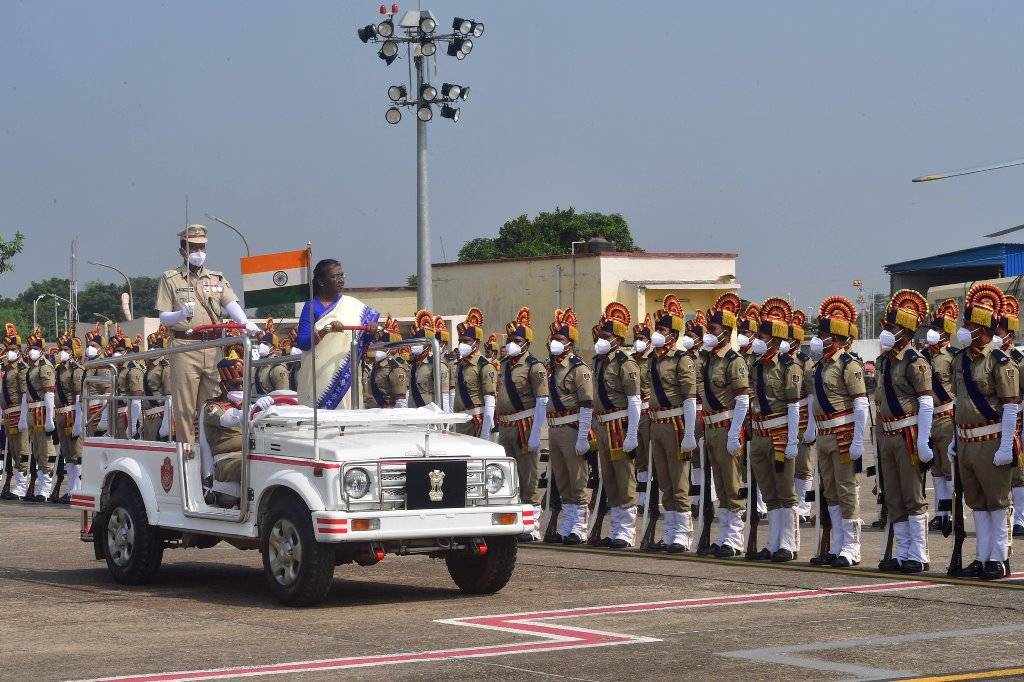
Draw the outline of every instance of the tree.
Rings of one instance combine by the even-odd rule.
[[[505,258],[518,258],[570,254],[573,241],[584,241],[592,237],[601,236],[612,242],[617,251],[631,252],[642,251],[634,242],[628,226],[622,215],[593,212],[578,213],[573,207],[563,210],[557,207],[553,212],[541,212],[531,220],[525,213],[505,223],[500,229],[497,238],[479,237],[466,242],[459,251],[458,260],[464,262]]]
[[[418,287],[418,274],[409,274],[406,279],[406,286],[414,287]]]
[[[13,257],[22,252],[24,244],[24,236],[20,231],[15,233],[14,238],[9,240],[0,237],[0,273],[8,272],[14,270]]]

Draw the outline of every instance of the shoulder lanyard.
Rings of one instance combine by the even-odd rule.
[[[891,354],[886,354],[882,360],[883,365],[882,370],[883,386],[886,402],[892,415],[896,417],[902,417],[906,416],[897,396],[892,379],[892,358]]]
[[[965,386],[968,395],[978,412],[991,421],[1001,417],[982,394],[973,376],[971,363],[969,358],[970,350],[965,348],[961,353],[962,357],[962,372]]]
[[[824,368],[824,359],[816,365],[814,372],[814,384],[816,400],[824,413],[830,414],[837,412],[829,400],[825,391],[822,376]]]
[[[652,390],[660,406],[664,408],[670,408],[672,405],[664,389],[658,370],[658,366],[659,362],[657,357],[657,353],[651,353],[651,382]]]
[[[516,412],[520,412],[525,409],[523,402],[513,382],[511,372],[513,363],[510,359],[505,361],[504,380],[506,393]]]
[[[767,395],[765,385],[765,370],[764,365],[761,361],[757,361],[757,383],[756,394],[762,418],[770,414],[770,404]]]
[[[705,397],[707,402],[713,411],[720,411],[725,409],[724,405],[718,400],[714,393],[714,388],[710,378],[710,367],[712,360],[715,356],[714,353],[709,353],[702,367],[702,372],[705,389]]]
[[[557,362],[552,361],[548,378],[549,391],[550,397],[556,411],[558,412],[562,412],[566,411],[566,407],[560,398],[555,379],[556,370],[558,366]],[[571,363],[568,371],[572,371],[572,367]]]

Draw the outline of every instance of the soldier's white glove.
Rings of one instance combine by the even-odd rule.
[[[852,459],[856,460],[861,458],[864,453],[864,448],[863,439],[869,407],[867,396],[861,396],[854,399],[854,422],[853,435],[849,453]]]
[[[258,412],[266,410],[274,405],[274,398],[268,395],[269,396],[262,396],[255,401],[250,409],[249,416],[250,420]]]
[[[97,426],[97,431],[107,432],[109,425],[109,420],[108,415],[109,403],[105,400],[103,406]]]
[[[749,395],[744,394],[736,396],[733,416],[731,422],[726,444],[728,454],[732,456],[739,455],[741,448],[741,444],[739,438],[739,433],[744,421],[749,408]]]
[[[80,437],[82,433],[82,424],[83,414],[81,404],[80,396],[77,395],[74,412],[74,419],[71,432],[72,437]]]
[[[55,397],[53,392],[48,391],[44,393],[44,428],[46,433],[52,433],[55,429],[54,413]]]
[[[168,394],[164,403],[164,410],[162,415],[161,424],[158,431],[158,435],[163,438],[169,437],[172,409],[172,398]]]
[[[28,398],[27,394],[23,394],[19,419],[18,424],[18,432],[26,432],[28,429]]]
[[[589,440],[589,432],[592,422],[593,412],[593,408],[579,408],[578,432],[575,447],[576,453],[581,456],[586,454],[590,451]]]
[[[1019,407],[1017,403],[1003,404],[1001,427],[1001,434],[1000,445],[993,457],[993,463],[997,466],[1002,466],[1010,464],[1013,460],[1013,441],[1016,428],[1016,420]]]
[[[490,440],[494,425],[495,396],[491,395],[484,395],[483,402],[484,402],[480,437],[486,440]]]
[[[933,412],[934,406],[933,399],[931,395],[918,396],[918,403],[919,407],[917,428],[918,426],[917,443],[918,459],[923,463],[927,463],[933,461],[934,455],[929,444],[933,418]]]
[[[815,442],[817,433],[816,430],[816,425],[813,408],[814,402],[814,396],[810,395],[807,399],[808,423],[802,439],[805,444],[811,444]]]
[[[242,411],[236,408],[231,408],[223,413],[219,420],[221,427],[226,428],[238,428],[241,423]]]
[[[165,326],[170,327],[182,322],[191,320],[194,313],[194,302],[189,301],[183,304],[181,309],[174,311],[161,312],[159,316],[160,322]]]
[[[448,404],[449,406],[446,411],[455,411],[455,389],[451,389],[447,391]]]
[[[443,391],[441,398],[441,408],[443,412],[452,412],[451,405],[452,405],[450,396],[448,391]]]
[[[246,332],[254,335],[261,332],[259,326],[249,320],[241,307],[237,301],[233,301],[224,307],[224,311],[229,315],[234,322],[244,326]]]
[[[142,408],[140,399],[132,399],[129,404],[129,421],[127,429],[129,438],[133,438],[137,435],[139,428],[139,421],[141,416]]]
[[[529,451],[537,451],[540,447],[540,439],[541,429],[546,418],[546,410],[548,401],[548,397],[538,397],[536,403],[534,410],[533,421],[530,433],[528,438],[527,447]]]
[[[697,407],[696,404],[696,398],[690,398],[684,399],[683,408],[683,418],[684,432],[681,444],[681,450],[684,452],[692,452],[697,448],[697,444],[695,436]]]
[[[788,461],[796,458],[798,452],[799,411],[799,404],[795,402],[787,404],[787,441],[784,452],[785,457]]]
[[[956,456],[956,441],[954,437],[950,442],[947,448],[946,454],[948,459],[952,464]]]
[[[638,395],[627,396],[627,410],[628,414],[626,432],[623,444],[623,450],[627,453],[637,449],[638,445],[638,430],[642,407],[641,397]]]

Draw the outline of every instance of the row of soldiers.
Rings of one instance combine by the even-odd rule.
[[[518,465],[522,501],[538,505],[540,427],[548,424],[551,492],[560,496],[561,518],[545,540],[576,546],[588,541],[598,504],[592,497],[592,449],[611,518],[609,534],[593,541],[602,547],[625,548],[637,542],[638,490],[648,480],[657,487],[665,513],[661,537],[646,546],[653,551],[688,552],[728,559],[743,555],[747,502],[756,488],[766,507],[768,530],[764,546],[745,551],[749,559],[783,562],[798,558],[800,516],[807,516],[812,476],[812,449],[817,453],[818,499],[826,531],[810,563],[842,569],[861,563],[860,475],[866,440],[874,430],[879,486],[890,531],[879,569],[909,573],[928,571],[926,471],[933,468],[939,520],[933,527],[948,533],[956,467],[963,501],[971,509],[978,539],[975,559],[961,574],[990,580],[1007,575],[1013,509],[1024,514],[1024,478],[1020,443],[1021,353],[1013,347],[1020,323],[1017,301],[992,285],[978,285],[968,293],[961,327],[957,303],[946,300],[932,312],[919,292],[899,291],[892,297],[881,325],[878,379],[869,398],[862,360],[850,350],[858,335],[856,307],[844,297],[829,297],[819,306],[816,335],[805,339],[805,316],[779,297],[745,307],[735,294],[722,295],[708,311],[698,311],[687,320],[679,301],[668,295],[659,311],[633,327],[627,307],[611,302],[592,331],[595,354],[590,364],[578,354],[579,326],[574,310],[556,310],[548,333],[547,363],[529,352],[534,337],[528,308],[506,325],[506,346],[497,352],[485,339],[483,313],[473,307],[458,328],[457,345],[449,351],[445,328],[426,310],[416,315],[414,338],[437,337],[446,356],[440,365],[451,408],[473,416],[460,430],[471,435],[498,439]],[[407,361],[378,346],[365,359],[365,400],[368,407],[419,406],[434,400],[430,344],[414,344]],[[695,545],[691,493],[699,487],[705,500],[717,491],[719,534]],[[401,340],[397,323],[389,319],[375,340],[389,342]],[[878,416],[877,428],[870,429],[871,401]],[[706,536],[711,516],[704,515]]]

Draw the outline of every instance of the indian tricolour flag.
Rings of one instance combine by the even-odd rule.
[[[309,300],[310,266],[310,250],[299,250],[252,256],[240,259],[245,305],[246,309],[282,303],[294,303]]]

